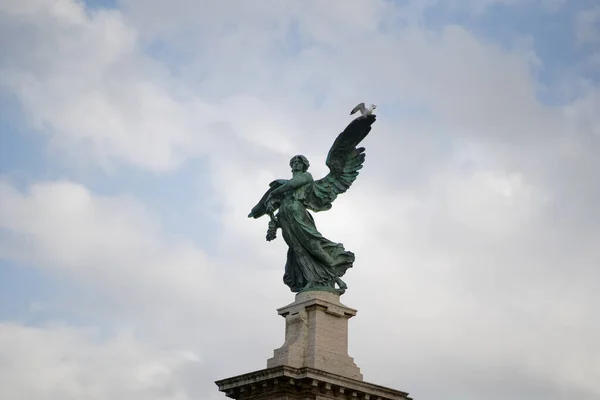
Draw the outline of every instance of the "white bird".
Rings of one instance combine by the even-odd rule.
[[[351,111],[350,116],[358,111],[360,111],[361,115],[364,116],[371,115],[376,108],[377,106],[374,104],[369,105],[371,106],[366,107],[364,102],[363,102],[354,107],[355,108]]]

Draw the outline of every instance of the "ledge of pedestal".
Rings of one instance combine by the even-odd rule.
[[[309,291],[301,292],[297,294],[294,302],[283,307],[277,310],[279,315],[284,317],[300,310],[315,306],[322,307],[329,313],[334,315],[343,316],[349,319],[357,314],[357,310],[343,305],[340,301],[340,295],[336,293],[324,291]]]
[[[268,399],[285,398],[291,400],[311,398],[346,400],[412,400],[408,395],[408,393],[326,372],[310,368],[295,368],[287,366],[278,366],[225,379],[215,382],[221,392],[225,393],[227,397],[238,400]]]

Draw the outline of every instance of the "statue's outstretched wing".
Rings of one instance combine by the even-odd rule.
[[[270,187],[260,200],[252,210],[248,216],[250,218],[259,218],[266,214],[267,214],[266,200],[269,194],[274,190],[283,184],[283,180],[277,180],[270,183]]]
[[[331,148],[327,157],[326,163],[330,170],[329,174],[323,178],[314,182],[312,189],[305,198],[305,206],[315,211],[324,211],[330,209],[334,200],[338,195],[347,191],[358,175],[358,171],[362,168],[365,158],[364,147],[357,148],[358,144],[364,139],[371,130],[371,126],[375,121],[375,115],[369,115],[354,119],[347,127],[337,138]]]

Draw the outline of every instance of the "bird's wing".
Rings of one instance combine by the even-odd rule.
[[[351,112],[350,115],[351,115],[357,112],[357,111],[361,111],[365,109],[365,104],[366,103],[362,102],[356,106]]]

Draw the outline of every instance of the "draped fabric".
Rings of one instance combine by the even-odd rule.
[[[302,187],[293,192],[286,194],[281,203],[277,217],[278,223],[282,230],[282,235],[289,248],[287,254],[284,277],[284,282],[294,292],[309,288],[333,288],[339,277],[343,276],[348,268],[352,267],[354,260],[354,253],[345,250],[342,244],[333,242],[323,237],[317,229],[312,216],[298,196],[306,188]]]

